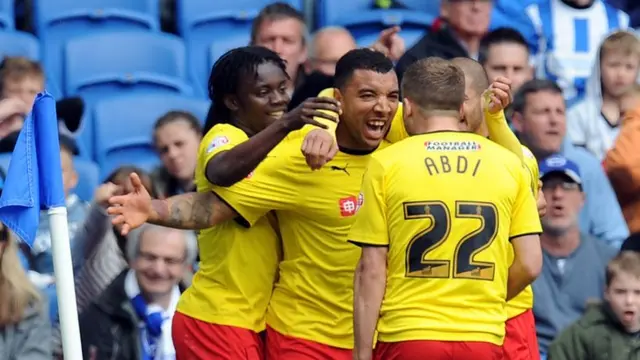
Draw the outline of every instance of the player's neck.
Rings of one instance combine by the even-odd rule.
[[[480,125],[476,132],[479,135],[486,138],[489,138],[490,134],[489,133],[488,127],[485,121],[481,121]]]
[[[249,126],[247,122],[240,119],[237,119],[235,124],[233,125],[243,131],[248,137],[251,137],[257,133],[257,132],[252,129],[251,126]]]
[[[543,249],[552,256],[562,258],[570,256],[578,247],[580,243],[580,231],[577,226],[573,228],[563,232],[544,231],[540,237],[541,244]]]
[[[411,129],[407,128],[408,132],[412,135],[417,135],[430,133],[434,132],[445,131],[461,131],[460,124],[460,120],[454,117],[446,116],[432,116],[423,118],[417,119],[412,122]]]

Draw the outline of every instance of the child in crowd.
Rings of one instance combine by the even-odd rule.
[[[601,160],[605,157],[606,153],[612,146],[619,132],[619,126],[622,115],[621,102],[627,92],[637,83],[640,66],[640,40],[634,33],[625,31],[617,31],[608,36],[601,45],[592,75],[588,81],[585,97],[582,101],[570,109],[567,115],[567,133],[574,145],[583,146]]]
[[[609,263],[606,269],[606,286],[604,294],[604,302],[591,305],[583,317],[561,333],[550,346],[548,354],[548,360],[577,360],[590,359],[595,360],[636,359],[640,351],[640,344],[637,340],[640,333],[640,254],[634,251],[622,251]]]
[[[31,111],[36,95],[44,90],[45,86],[45,79],[44,72],[39,63],[22,57],[5,57],[0,64],[0,139],[1,139],[12,133],[21,129],[26,115]]]

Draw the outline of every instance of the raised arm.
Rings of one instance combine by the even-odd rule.
[[[483,95],[483,112],[491,140],[499,144],[508,150],[517,155],[519,159],[524,160],[523,155],[522,146],[516,136],[510,128],[507,122],[504,113],[504,109],[511,103],[511,81],[503,77],[498,77],[494,81]]]
[[[337,115],[340,111],[339,101],[329,97],[309,98],[293,110],[283,115],[281,119],[273,123],[246,141],[216,155],[207,163],[205,172],[208,181],[217,186],[228,187],[245,178],[250,172],[254,170],[273,148],[288,135],[291,131],[299,129],[308,124],[327,129],[333,124],[334,129],[337,121]]]

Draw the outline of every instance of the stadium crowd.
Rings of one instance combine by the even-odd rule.
[[[17,137],[38,93],[46,89],[55,96],[60,132],[60,153],[84,359],[423,359],[640,359],[640,103],[640,35],[640,2],[607,0],[259,1],[216,2],[216,14],[198,0],[60,2],[60,19],[44,0],[16,0],[0,19],[0,176],[4,178]],[[0,360],[59,359],[63,357],[49,222],[43,211],[35,243],[29,247],[0,223]],[[419,147],[442,153],[473,150],[457,147],[463,143],[486,154],[481,160],[492,172],[470,181],[474,163],[429,162],[418,155],[429,174],[456,172],[455,178],[419,177],[411,166]],[[444,303],[464,298],[455,310],[400,312],[402,316],[423,319],[430,331],[406,330],[414,323],[390,316],[402,306],[418,308],[438,297]],[[434,202],[404,205],[404,214],[389,215],[381,199],[399,188],[423,190],[417,196]],[[411,263],[408,255],[392,246],[397,236],[431,241]],[[460,284],[471,294],[491,293],[495,301],[443,292],[427,277]],[[470,208],[447,208],[442,189],[456,188],[456,200],[475,199]],[[487,236],[483,245],[462,251],[464,238]],[[434,260],[448,253],[468,252],[466,271],[462,260]],[[401,348],[403,331],[413,340],[441,341]],[[488,248],[506,264],[489,265],[481,255]],[[408,227],[398,231],[388,217],[402,216]],[[398,258],[403,258],[401,281],[391,275]],[[508,211],[477,204],[505,200]],[[477,223],[456,228],[464,216],[481,220]],[[132,3],[154,3],[145,15]],[[442,344],[459,342],[468,347],[446,348]],[[381,268],[383,286],[373,286]],[[434,226],[444,218],[452,229]],[[526,187],[527,196],[509,190]],[[511,170],[525,166],[525,176]]]

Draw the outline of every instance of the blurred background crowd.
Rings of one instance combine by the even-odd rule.
[[[0,170],[6,171],[18,133],[37,93],[45,89],[56,97],[60,129],[61,157],[82,338],[98,339],[104,331],[118,327],[120,337],[134,336],[139,310],[122,302],[146,291],[169,292],[188,286],[197,266],[197,244],[193,233],[152,226],[143,227],[124,237],[113,227],[105,210],[109,196],[130,190],[127,174],[137,172],[152,195],[161,198],[195,190],[193,180],[199,143],[208,126],[209,94],[207,80],[212,64],[227,50],[249,44],[262,45],[278,53],[287,63],[293,107],[331,85],[337,59],[356,46],[382,47],[395,62],[398,76],[414,61],[428,56],[473,58],[482,64],[491,79],[501,75],[511,79],[515,99],[507,114],[514,131],[540,162],[554,153],[578,169],[577,185],[543,186],[549,209],[543,221],[544,270],[534,284],[536,324],[543,357],[558,334],[583,315],[590,300],[602,298],[607,285],[604,268],[624,243],[626,248],[640,247],[634,234],[640,232],[640,39],[634,29],[640,27],[640,2],[629,0],[294,0],[279,3],[265,0],[216,1],[212,0],[0,0],[0,111]],[[30,249],[3,230],[0,252],[0,359],[49,359],[61,356],[54,273],[47,216],[43,214],[36,242]],[[156,266],[168,267],[171,278],[159,280],[153,274]],[[125,275],[129,267],[138,271],[135,287]],[[42,303],[48,314],[37,311],[36,303]]]

